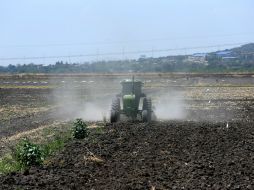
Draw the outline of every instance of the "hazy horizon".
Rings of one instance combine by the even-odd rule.
[[[150,1],[144,0],[136,1],[132,0],[126,1],[118,1],[114,0],[102,1],[97,0],[91,1],[73,0],[75,1],[61,0],[50,1],[48,0],[40,0],[36,1],[28,0],[19,1],[15,0],[0,2],[0,19],[2,26],[0,33],[0,65],[32,63],[39,64],[52,64],[59,60],[71,62],[82,62],[100,60],[130,59],[139,57],[143,55],[156,57],[160,56],[180,54],[188,54],[196,52],[208,52],[237,46],[237,44],[254,42],[254,27],[253,23],[254,14],[253,9],[254,5],[254,1],[248,0],[226,0],[222,1],[216,0],[209,0],[205,1],[199,0],[180,0],[168,1],[164,0]],[[48,59],[43,57],[56,57],[59,56],[66,56],[62,58],[54,58]],[[13,60],[2,60],[5,58],[22,58]],[[71,57],[74,55],[90,55],[92,56]],[[40,59],[32,59],[32,57],[41,57]],[[192,47],[201,47],[196,49]]]

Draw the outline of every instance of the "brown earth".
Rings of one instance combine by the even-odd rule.
[[[61,153],[54,158],[45,166],[38,168],[34,168],[21,172],[16,172],[0,176],[0,189],[254,189],[254,170],[253,166],[254,160],[254,98],[253,77],[243,78],[234,77],[214,78],[202,78],[198,77],[188,78],[155,78],[150,82],[151,77],[146,75],[145,92],[157,101],[165,91],[168,96],[173,96],[168,90],[174,89],[183,93],[186,116],[183,121],[168,121],[145,124],[129,122],[123,123],[118,123],[113,126],[108,125],[101,130],[91,128],[91,134],[87,140],[69,142]],[[0,114],[7,113],[7,117],[0,115],[0,139],[49,124],[61,119],[71,117],[83,109],[81,102],[90,98],[105,99],[119,92],[119,78],[102,78],[104,79],[87,78],[76,79],[80,82],[77,88],[74,80],[68,85],[66,78],[55,81],[48,80],[50,85],[60,85],[59,92],[54,89],[46,88],[32,88],[26,84],[21,88],[22,83],[17,86],[15,78],[3,78],[1,82],[14,82],[9,85],[16,88],[0,88]],[[64,95],[71,97],[74,89],[78,106],[73,110],[68,109],[63,112],[53,104],[56,97]],[[94,80],[95,84],[82,83],[82,80]],[[30,112],[35,108],[39,112]],[[29,84],[37,87],[38,83]],[[10,114],[8,114],[8,108],[10,108]]]
[[[169,122],[154,122],[149,124],[131,123],[119,123],[112,126],[107,126],[103,129],[103,133],[93,132],[87,140],[74,141],[67,145],[64,150],[47,165],[40,168],[32,168],[23,172],[13,173],[0,177],[0,189],[114,189],[254,189],[254,133],[253,122],[238,122],[224,123],[195,122],[181,121],[171,121]]]

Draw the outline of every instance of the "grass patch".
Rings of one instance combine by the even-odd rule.
[[[66,142],[69,142],[67,141],[71,140],[71,132],[68,133],[60,135],[62,136],[59,135],[57,136],[52,140],[46,144],[43,144],[41,145],[43,153],[45,158],[47,158],[53,155],[54,153],[59,151],[63,149]]]
[[[102,127],[98,127],[94,129],[95,133],[98,134],[103,134],[104,132],[104,128]]]
[[[23,169],[22,168],[22,166],[15,160],[11,154],[6,154],[5,156],[0,159],[0,174],[3,174],[15,171]]]
[[[68,142],[71,138],[71,131],[69,131],[63,134],[59,135],[58,135],[48,142],[43,144],[39,144],[38,146],[40,147],[44,160],[43,163],[46,163],[50,157],[51,156],[55,153],[63,149],[66,142]],[[15,171],[19,171],[25,169],[27,166],[18,161],[16,156],[15,155],[15,148],[17,147],[13,147],[12,150],[12,152],[10,153],[5,154],[1,159],[0,157],[0,174],[4,174],[9,173]],[[16,145],[17,146],[19,143]]]
[[[57,124],[46,128],[41,131],[37,131],[30,134],[26,134],[25,136],[22,136],[22,138],[30,136],[32,142],[35,142],[39,147],[42,152],[43,164],[47,165],[55,154],[60,151],[64,148],[65,144],[74,138],[73,133],[73,127],[76,128],[72,121],[63,124]],[[18,162],[15,156],[15,150],[20,142],[20,139],[11,146],[11,151],[3,155],[0,159],[0,174],[4,174],[25,169],[27,167]],[[89,141],[94,142],[98,142],[97,135],[104,134],[104,129],[105,123],[102,122],[95,126],[97,127],[87,129],[89,133]]]

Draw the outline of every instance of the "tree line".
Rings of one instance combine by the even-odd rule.
[[[48,65],[38,65],[33,63],[20,65],[21,64],[16,65],[0,66],[0,72],[3,73],[9,72],[7,73],[94,73],[92,72],[101,73],[126,72],[235,72],[254,72],[254,44],[248,44],[238,48],[234,48],[230,50],[224,50],[230,52],[230,55],[225,56],[221,56],[218,52],[209,53],[202,57],[203,56],[186,55],[170,56],[155,58],[150,57],[146,58],[142,58],[129,60],[109,61],[99,61],[91,63],[87,62],[81,64],[59,61],[54,64]]]

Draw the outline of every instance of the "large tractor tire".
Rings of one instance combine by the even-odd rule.
[[[148,114],[147,110],[142,110],[142,121],[144,122],[148,122]]]
[[[118,98],[114,98],[112,102],[110,116],[110,122],[113,123],[119,121],[120,117],[120,108],[121,110],[120,103],[120,99]]]
[[[152,117],[152,102],[150,98],[144,98],[143,101],[142,116],[142,121],[145,122],[150,122]]]

